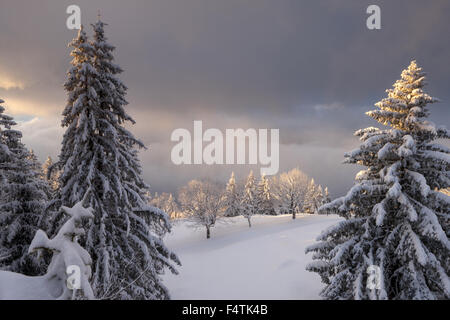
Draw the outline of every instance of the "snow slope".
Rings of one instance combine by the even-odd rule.
[[[48,289],[48,279],[44,276],[34,277],[30,277],[20,274],[4,271],[0,271],[0,300],[52,300],[54,298]]]
[[[175,224],[171,233],[165,239],[166,245],[178,254],[183,266],[179,268],[180,275],[165,274],[164,282],[171,292],[172,299],[319,299],[318,294],[322,287],[319,276],[305,270],[306,264],[311,261],[311,256],[304,253],[305,247],[315,242],[316,236],[324,229],[340,220],[338,216],[300,215],[293,221],[290,215],[272,216],[263,216],[257,215],[252,218],[253,227],[249,230],[246,218],[241,217],[229,218],[212,229],[212,238],[207,241],[204,228],[194,229],[185,220]]]

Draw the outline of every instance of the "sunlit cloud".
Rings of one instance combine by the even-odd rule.
[[[53,104],[48,102],[42,103],[38,100],[31,100],[5,96],[1,98],[5,101],[6,113],[12,116],[45,116],[59,114],[63,108],[59,105]]]
[[[18,81],[7,75],[2,73],[0,73],[0,89],[8,90],[13,89],[19,89],[23,90],[25,88],[25,84],[22,82]]]

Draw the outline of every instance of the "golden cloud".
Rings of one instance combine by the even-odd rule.
[[[0,88],[3,89],[7,90],[14,89],[19,89],[23,90],[25,88],[25,84],[24,83],[13,79],[9,76],[4,74],[0,74]]]
[[[18,98],[6,97],[1,98],[5,101],[4,106],[6,109],[6,114],[14,116],[20,115],[35,116],[46,116],[50,115],[59,114],[62,110],[60,105],[52,105],[45,102],[44,104],[29,100]]]

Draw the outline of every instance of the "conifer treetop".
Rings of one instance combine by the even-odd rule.
[[[319,208],[319,213],[337,213],[346,220],[326,230],[316,239],[321,242],[307,248],[307,252],[314,252],[313,261],[306,269],[319,273],[326,285],[320,295],[329,299],[448,299],[450,295],[450,270],[448,261],[450,254],[450,242],[448,237],[450,233],[450,198],[438,190],[450,187],[450,149],[433,141],[439,138],[450,138],[446,127],[438,127],[426,118],[429,114],[428,105],[438,100],[424,93],[425,75],[414,60],[391,89],[387,90],[388,97],[375,104],[379,109],[366,113],[388,129],[370,127],[356,132],[362,143],[359,147],[345,155],[345,162],[366,166],[355,177],[356,183],[345,195]],[[377,288],[367,286],[369,267],[378,267],[380,283]]]
[[[396,81],[392,89],[386,90],[388,97],[375,104],[380,109],[367,112],[368,115],[384,125],[390,126],[396,129],[412,132],[418,130],[427,129],[426,125],[431,123],[422,119],[429,116],[428,104],[440,101],[430,96],[422,90],[426,83],[426,75],[414,60],[410,64],[407,69],[403,70],[401,74],[401,79]]]

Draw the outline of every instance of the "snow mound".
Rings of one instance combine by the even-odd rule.
[[[79,236],[84,234],[84,229],[81,228],[82,219],[87,218],[91,219],[94,217],[91,208],[83,208],[82,203],[78,202],[73,208],[61,207],[70,217],[68,221],[64,224],[53,239],[49,239],[44,231],[38,230],[29,248],[29,254],[45,250],[49,250],[53,253],[53,257],[45,275],[36,277],[31,277],[12,272],[0,271],[0,300],[40,300],[69,299],[79,297],[79,294],[88,299],[94,299],[94,295],[89,282],[91,275],[91,267],[92,261],[88,252],[79,245],[77,240]]]

